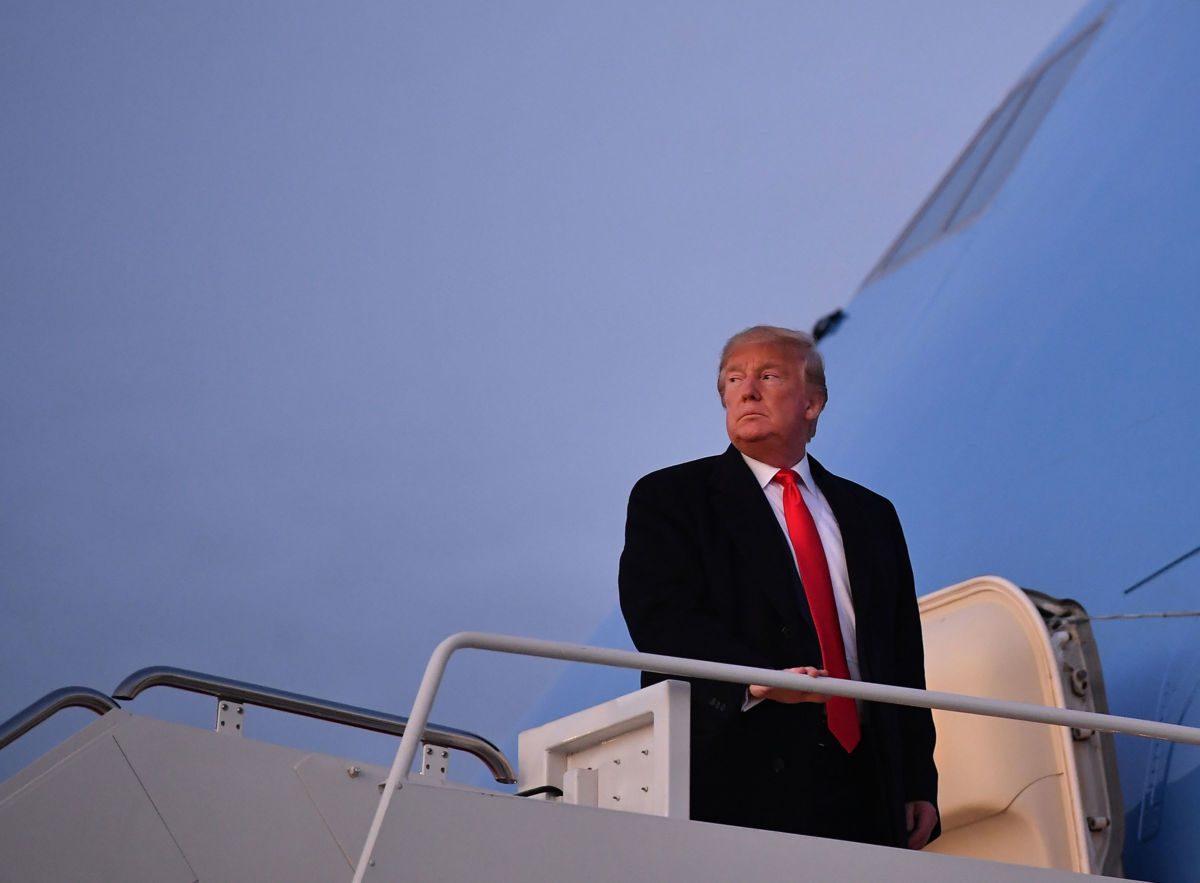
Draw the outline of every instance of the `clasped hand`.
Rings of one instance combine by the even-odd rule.
[[[825,703],[829,699],[826,694],[761,685],[749,685],[748,690],[750,697],[754,699],[771,700],[787,704],[795,704],[805,702]],[[828,675],[827,670],[816,668],[812,666],[803,666],[784,669],[788,672],[807,675],[811,677],[823,677]]]

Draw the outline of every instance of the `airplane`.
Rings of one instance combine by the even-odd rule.
[[[829,370],[832,403],[812,449],[835,469],[887,495],[901,512],[921,592],[931,592],[981,574],[999,574],[1022,587],[1082,604],[1101,657],[1107,708],[1118,715],[1200,727],[1200,554],[1200,518],[1191,502],[1200,467],[1190,448],[1200,390],[1200,356],[1192,342],[1200,309],[1187,290],[1198,269],[1188,234],[1200,193],[1197,111],[1190,93],[1200,71],[1190,44],[1200,13],[1188,4],[1093,3],[1087,6],[1020,79],[871,272],[852,302],[816,324]],[[1200,853],[1193,835],[1200,811],[1200,748],[1117,736],[1114,743],[1124,813],[1123,874],[1139,880],[1193,880]],[[632,676],[570,672],[529,712],[527,722],[551,720],[628,691]],[[615,610],[590,643],[619,648],[630,646]]]
[[[1025,588],[1076,600],[1087,609],[1100,651],[1109,709],[1116,714],[1200,726],[1200,524],[1200,460],[1192,449],[1200,426],[1200,301],[1193,295],[1200,259],[1191,243],[1200,204],[1200,110],[1193,96],[1200,63],[1188,46],[1200,27],[1200,9],[1185,3],[1144,4],[1095,2],[1085,6],[1012,88],[868,275],[852,301],[815,324],[830,379],[830,403],[811,448],[825,463],[892,498],[903,520],[921,594],[982,573],[1003,575]],[[1125,872],[1138,880],[1193,880],[1200,865],[1200,749],[1118,736],[1116,746],[1126,818]],[[564,676],[523,720],[526,726],[568,708],[570,700],[597,702],[632,683],[619,675]],[[616,609],[591,639],[604,646],[631,647]]]

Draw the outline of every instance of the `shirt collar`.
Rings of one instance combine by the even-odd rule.
[[[771,482],[776,474],[780,471],[778,467],[771,466],[756,460],[743,453],[739,452],[746,463],[753,473],[761,488],[765,489]],[[805,487],[811,490],[815,487],[807,453],[806,453],[799,462],[791,467],[799,476]]]

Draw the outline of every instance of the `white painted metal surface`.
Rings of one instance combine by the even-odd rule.
[[[316,883],[349,880],[383,782],[384,769],[113,711],[99,719],[0,788],[0,880],[135,883],[282,881]],[[1059,872],[638,814],[609,811],[426,782],[415,776],[396,794],[366,875],[371,881],[487,881],[491,883],[671,881],[698,880],[793,881],[958,881],[974,879],[1008,883],[1067,883],[1079,877]]]
[[[535,883],[539,881],[569,881],[573,883],[681,883],[685,881],[713,881],[819,883],[961,883],[975,880],[990,883],[1080,883],[1079,874],[751,829],[528,800],[502,795],[432,787],[413,781],[397,793],[375,851],[375,865],[366,872],[367,881],[487,881],[491,883]]]
[[[521,790],[551,784],[567,792],[567,775],[571,772],[572,802],[623,811],[686,818],[689,810],[690,740],[690,684],[678,681],[664,681],[639,691],[581,711],[519,734],[518,777]],[[596,776],[582,776],[582,787],[580,770],[592,770]]]
[[[74,738],[65,750],[56,751],[61,756],[21,782],[21,773],[0,791],[0,879],[7,881],[124,881],[128,883],[190,883],[200,878],[140,778],[139,768],[126,755],[125,736],[130,715],[114,710],[87,727],[85,739]]]
[[[324,881],[349,879],[386,771],[361,765],[362,773],[351,778],[347,761],[196,728],[135,716],[119,710],[109,712],[0,786],[0,880],[26,883],[96,883],[163,883],[199,881]]]

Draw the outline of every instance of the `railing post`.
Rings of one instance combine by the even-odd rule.
[[[421,682],[408,724],[400,743],[355,870],[353,883],[361,883],[368,866],[373,863],[371,858],[379,832],[394,792],[401,788],[409,773],[419,747],[421,734],[426,726],[432,706],[450,656],[462,645],[462,639],[471,633],[459,633],[444,640],[437,646],[427,666]]]

